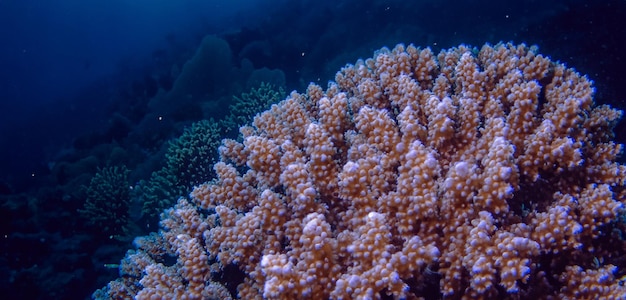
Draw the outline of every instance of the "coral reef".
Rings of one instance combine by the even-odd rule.
[[[305,94],[294,93],[254,118],[252,126],[241,127],[242,141],[224,140],[219,149],[221,161],[215,164],[217,179],[194,188],[190,200],[182,199],[163,216],[161,232],[136,240],[137,251],[131,251],[121,266],[121,277],[93,295],[98,298],[136,297],[140,299],[231,297],[233,284],[238,284],[236,297],[244,299],[341,299],[494,298],[617,299],[626,297],[626,289],[620,282],[626,263],[626,244],[619,233],[625,229],[620,221],[626,196],[626,167],[615,161],[623,147],[612,142],[612,130],[622,113],[607,106],[594,106],[592,82],[568,67],[538,54],[535,48],[522,45],[484,45],[480,50],[462,46],[435,54],[431,50],[402,45],[378,51],[373,58],[343,68],[326,90],[311,84]],[[225,280],[230,265],[245,274],[240,283]],[[167,264],[166,256],[176,256],[176,262]]]

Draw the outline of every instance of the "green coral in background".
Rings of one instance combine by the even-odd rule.
[[[213,162],[217,153],[217,148],[221,140],[220,128],[217,122],[210,120],[203,120],[192,124],[191,128],[187,128],[181,136],[170,142],[165,158],[166,163],[164,167],[152,173],[151,178],[147,181],[142,181],[136,190],[136,194],[143,197],[143,216],[149,219],[158,219],[159,214],[165,209],[175,204],[177,198],[187,195],[193,186],[209,181],[213,176]]]
[[[203,120],[192,124],[191,128],[187,128],[181,136],[175,140],[171,141],[166,156],[166,167],[170,174],[176,176],[171,178],[176,180],[175,184],[182,190],[188,191],[192,186],[203,183],[211,178],[213,170],[212,161],[215,156],[217,147],[219,146],[221,139],[220,129],[217,123],[212,120]]]
[[[263,82],[256,88],[251,88],[249,92],[242,93],[239,97],[235,96],[233,98],[233,104],[229,105],[229,110],[230,114],[222,121],[225,131],[231,131],[236,130],[243,125],[250,123],[255,115],[260,112],[267,110],[271,105],[277,103],[286,97],[286,93],[282,87],[277,87],[272,84],[264,82]]]
[[[92,177],[88,186],[83,186],[86,196],[86,201],[83,209],[78,210],[81,216],[87,219],[89,224],[101,228],[103,233],[115,237],[125,236],[128,232],[129,220],[130,192],[130,186],[128,180],[129,171],[125,165],[120,166],[112,166],[98,169],[97,173]]]
[[[160,214],[163,210],[174,205],[179,197],[186,196],[194,186],[211,180],[213,176],[213,163],[217,156],[217,148],[222,138],[222,132],[236,131],[240,126],[251,122],[253,118],[258,112],[266,110],[273,104],[285,98],[285,90],[281,87],[277,88],[272,84],[263,82],[256,88],[251,88],[249,92],[245,92],[238,96],[233,96],[233,103],[229,107],[229,114],[222,120],[218,122],[213,120],[204,120],[194,123],[191,127],[187,128],[181,136],[170,142],[165,158],[165,166],[152,173],[149,180],[142,180],[135,190],[135,194],[143,203],[142,216],[147,222],[148,227],[157,221]]]

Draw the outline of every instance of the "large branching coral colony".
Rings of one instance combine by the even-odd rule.
[[[626,291],[621,279],[626,273],[626,245],[623,237],[626,167],[616,161],[623,148],[612,141],[612,131],[622,112],[593,102],[593,87],[589,79],[523,45],[500,44],[478,50],[462,46],[435,54],[431,50],[402,45],[378,51],[373,58],[344,67],[325,91],[313,83],[304,94],[293,92],[283,101],[256,116],[251,126],[240,127],[241,141],[225,139],[219,148],[221,161],[214,166],[218,179],[195,187],[191,195],[163,214],[160,232],[136,240],[137,249],[130,251],[120,266],[120,277],[94,295],[102,298],[177,299],[341,299],[494,298],[625,299]],[[240,281],[226,280],[233,269],[244,275]]]

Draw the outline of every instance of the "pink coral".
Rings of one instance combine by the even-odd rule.
[[[594,106],[591,81],[559,63],[553,62],[525,45],[499,44],[476,51],[464,46],[433,54],[431,50],[402,45],[378,51],[373,58],[343,68],[326,90],[311,84],[307,94],[292,93],[287,99],[256,116],[252,127],[242,127],[243,141],[225,140],[220,150],[223,161],[215,165],[219,178],[196,188],[190,196],[197,209],[183,199],[164,222],[168,229],[160,233],[178,258],[178,270],[142,258],[136,262],[144,268],[139,295],[184,295],[190,299],[201,298],[219,287],[219,275],[230,263],[245,274],[236,296],[245,299],[376,299],[386,295],[404,299],[448,297],[460,298],[547,297],[625,298],[626,290],[618,279],[623,273],[626,244],[619,234],[625,225],[616,221],[624,211],[626,167],[615,160],[623,147],[612,142],[611,130],[622,113],[607,106]]]

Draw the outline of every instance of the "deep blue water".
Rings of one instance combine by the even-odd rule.
[[[131,168],[130,180],[136,182],[149,177],[159,164],[169,139],[180,135],[184,126],[201,119],[222,116],[216,109],[186,111],[185,100],[178,104],[158,104],[157,95],[171,91],[183,64],[193,56],[205,36],[214,35],[227,43],[231,58],[221,67],[231,74],[198,95],[227,105],[231,95],[238,95],[252,84],[245,70],[266,68],[283,72],[285,81],[275,80],[287,90],[304,90],[310,81],[325,85],[343,65],[372,55],[373,50],[403,42],[437,50],[463,44],[476,46],[503,41],[538,45],[541,53],[575,68],[593,80],[596,88],[596,102],[626,109],[625,1],[485,1],[481,0],[423,1],[348,0],[344,1],[248,0],[225,1],[201,0],[146,0],[72,1],[0,0],[0,228],[1,232],[0,293],[28,299],[83,299],[117,275],[116,270],[102,267],[103,263],[116,263],[131,246],[128,240],[120,241],[98,235],[76,212],[85,204],[79,190],[98,169],[111,163],[111,151],[123,153],[117,159]],[[625,143],[626,131],[622,122],[616,131],[618,141]],[[168,115],[167,122],[154,122],[159,115]]]

